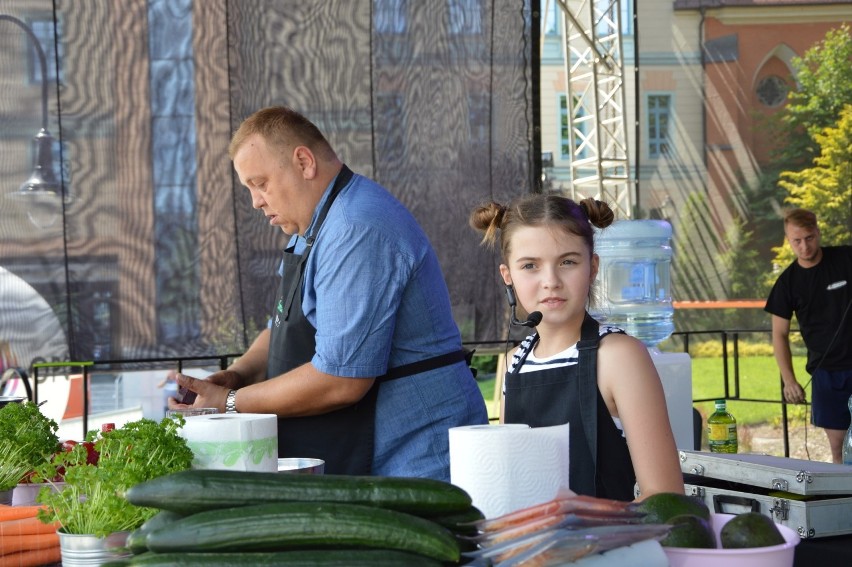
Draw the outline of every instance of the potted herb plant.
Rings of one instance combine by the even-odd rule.
[[[190,468],[194,454],[177,431],[184,423],[182,419],[165,418],[159,422],[144,418],[111,430],[87,432],[85,441],[92,444],[97,455],[96,464],[92,464],[91,452],[83,442],[66,452],[60,452],[36,472],[41,479],[51,479],[63,468],[65,486],[62,491],[41,490],[36,501],[47,506],[38,516],[44,522],[59,522],[62,526],[58,532],[64,561],[67,554],[77,553],[74,564],[83,556],[99,561],[113,555],[109,547],[122,546],[127,533],[139,527],[159,510],[152,508],[138,507],[128,502],[124,496],[125,491],[135,485],[170,473]],[[93,546],[103,548],[104,555],[100,557],[92,553]]]
[[[12,492],[19,482],[32,470],[46,463],[57,450],[59,445],[56,433],[58,427],[55,421],[42,414],[37,405],[31,402],[11,403],[0,408],[0,503],[11,504]]]

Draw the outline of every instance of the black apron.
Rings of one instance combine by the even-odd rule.
[[[325,460],[325,474],[369,474],[371,470],[374,438],[374,424],[377,389],[375,384],[364,397],[353,405],[320,415],[278,419],[278,457],[298,457],[319,458]],[[311,361],[315,352],[315,329],[305,317],[302,308],[302,285],[306,263],[314,241],[335,198],[352,177],[351,169],[343,165],[327,200],[317,219],[312,236],[306,239],[306,248],[301,255],[295,253],[291,247],[284,251],[283,275],[274,310],[268,357],[267,378],[277,376]]]
[[[460,350],[388,370],[386,374],[377,378],[368,392],[357,403],[335,411],[313,416],[278,418],[278,457],[300,457],[319,458],[325,460],[325,474],[367,475],[371,473],[374,450],[374,436],[376,407],[379,385],[384,382],[416,374],[465,360],[465,351]],[[333,202],[352,177],[352,171],[344,165],[337,177],[329,196],[318,217],[311,237],[307,238],[304,252],[300,256],[290,248],[284,251],[282,280],[274,308],[267,367],[267,380],[310,362],[315,354],[315,340],[316,330],[306,318],[302,310],[302,291],[306,263],[314,242]]]
[[[597,386],[597,350],[600,339],[599,324],[587,313],[581,328],[581,339],[578,343],[579,360],[577,365],[519,374],[519,370],[537,342],[537,337],[523,353],[511,373],[507,373],[505,379],[505,423],[524,423],[532,427],[561,425],[570,422],[569,435],[570,450],[569,467],[569,487],[578,494],[628,501],[634,500],[635,475],[626,442],[615,425]]]

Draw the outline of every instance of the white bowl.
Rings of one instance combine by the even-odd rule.
[[[785,539],[785,544],[761,547],[736,549],[710,549],[663,547],[671,567],[717,567],[721,564],[725,567],[793,567],[795,546],[801,541],[799,535],[793,530],[786,526],[775,524]],[[723,526],[735,516],[731,514],[715,514],[711,514],[712,526],[716,536],[717,545],[720,545],[720,533]]]
[[[324,474],[324,460],[313,458],[278,458],[278,473],[311,474]]]
[[[10,403],[21,403],[28,399],[26,397],[4,396],[0,396],[0,407],[4,407],[6,405]]]
[[[54,490],[61,490],[64,486],[66,482],[55,482],[53,483],[21,483],[16,486],[13,493],[12,502],[12,506],[30,506],[39,504],[36,499],[41,488],[52,485]]]

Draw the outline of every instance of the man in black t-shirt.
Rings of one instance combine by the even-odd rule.
[[[806,370],[812,377],[812,424],[825,429],[831,450],[833,462],[841,464],[844,438],[850,423],[850,411],[847,404],[852,392],[852,318],[849,312],[852,301],[852,246],[822,247],[815,213],[801,209],[793,209],[784,216],[784,234],[798,259],[784,270],[772,288],[764,310],[772,314],[772,340],[775,357],[782,377],[784,399],[790,403],[804,403],[805,393],[795,376],[789,342],[790,320],[795,313],[807,350]]]

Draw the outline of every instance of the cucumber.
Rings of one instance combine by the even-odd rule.
[[[372,550],[356,549],[304,550],[277,552],[206,553],[147,553],[134,557],[125,563],[130,566],[147,566],[151,567],[184,566],[223,567],[238,566],[263,566],[278,565],[295,567],[442,567],[442,562],[419,555],[393,550],[378,549]]]
[[[188,469],[159,477],[131,487],[126,494],[127,500],[138,506],[152,507],[188,515],[201,511],[275,502],[339,502],[380,507],[423,516],[447,515],[467,511],[472,504],[469,494],[457,486],[434,479],[344,475],[301,475],[221,470]]]
[[[434,516],[427,518],[455,533],[466,535],[475,535],[480,532],[475,522],[486,519],[484,515],[479,509],[474,506],[470,506],[468,510],[452,514],[438,516]]]
[[[442,561],[459,561],[460,548],[453,534],[434,522],[405,513],[375,507],[327,502],[323,503],[286,502],[248,506],[202,512],[186,517],[149,533],[146,539],[148,548],[155,553],[178,552],[240,552],[281,551],[300,548],[327,548],[354,547],[388,549],[414,553]]]
[[[143,553],[148,550],[146,540],[147,532],[143,532],[140,528],[129,533],[127,537],[125,546],[132,554],[137,555]]]
[[[126,542],[126,547],[134,554],[140,554],[147,550],[146,538],[148,533],[183,517],[183,515],[167,510],[161,510],[145,522],[137,529],[128,534]]]

